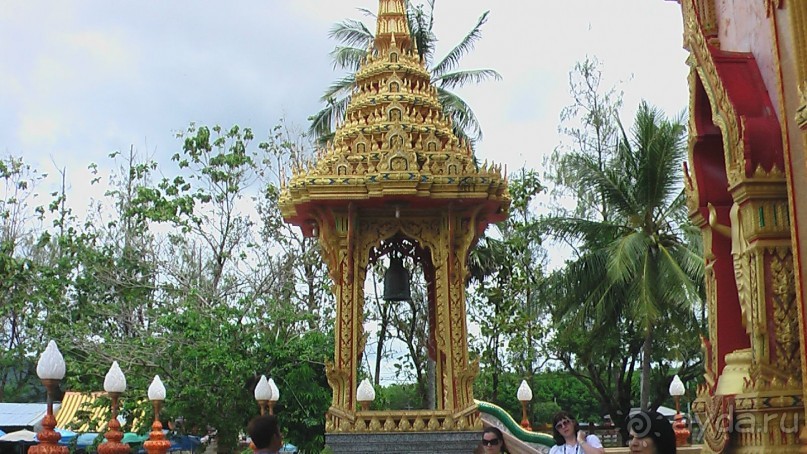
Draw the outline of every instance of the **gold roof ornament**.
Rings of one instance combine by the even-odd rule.
[[[403,0],[380,0],[376,35],[365,59],[355,76],[355,87],[343,121],[337,127],[332,141],[319,153],[316,161],[294,169],[292,177],[284,185],[280,200],[281,213],[289,221],[301,226],[308,217],[304,204],[335,201],[340,203],[388,197],[410,199],[410,205],[429,200],[483,199],[492,202],[504,219],[509,203],[506,178],[499,165],[490,164],[476,165],[470,144],[459,139],[452,131],[452,120],[443,112],[436,89],[431,83],[430,75],[411,38]]]

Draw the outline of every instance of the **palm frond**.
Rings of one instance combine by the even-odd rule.
[[[574,261],[568,262],[564,268],[554,272],[547,277],[547,282],[543,290],[543,297],[551,302],[552,311],[556,320],[565,317],[572,312],[584,308],[581,301],[596,293],[594,289],[605,281],[603,273],[608,257],[600,251],[592,251],[581,256]],[[585,288],[585,292],[581,290]]]
[[[659,259],[658,261],[661,278],[658,282],[660,292],[666,307],[674,307],[680,305],[691,306],[691,301],[699,299],[697,284],[692,280],[692,274],[685,269],[685,266],[691,266],[691,263],[683,264],[679,262],[679,258],[673,255],[672,251],[665,247],[659,246]]]
[[[661,314],[660,303],[657,293],[658,271],[655,262],[650,253],[643,256],[641,271],[641,277],[635,281],[635,289],[633,301],[633,315],[639,319],[643,326],[645,332],[649,332]]]
[[[478,83],[493,79],[498,81],[502,79],[501,75],[493,69],[479,69],[477,70],[465,70],[443,74],[435,78],[432,82],[445,89],[450,90],[471,83]]]
[[[349,100],[350,96],[355,85],[355,76],[352,74],[339,79],[331,84],[321,98],[321,101],[332,103],[334,102],[334,98],[339,98],[340,100],[346,98]]]
[[[590,252],[567,264],[564,269],[554,272],[547,279],[540,298],[550,302],[556,328],[561,329],[564,325],[567,329],[584,326],[596,332],[620,321],[626,295],[624,286],[619,285],[608,279],[606,275],[607,253],[603,250]]]
[[[660,207],[661,209],[657,210],[653,222],[660,224],[665,220],[669,220],[678,225],[681,225],[687,222],[687,216],[686,203],[687,199],[685,190],[682,188],[676,196],[665,206]]]
[[[478,120],[468,104],[461,98],[454,93],[437,86],[438,99],[443,107],[444,114],[448,115],[452,119],[454,132],[460,139],[466,139],[470,144],[482,138],[482,132]]]
[[[343,120],[347,106],[350,100],[349,96],[339,99],[331,98],[326,106],[310,118],[311,122],[309,129],[309,133],[321,143],[327,140],[332,136],[335,125],[339,122]]]
[[[310,117],[309,120],[311,122],[308,133],[313,137],[318,138],[330,133],[332,129],[331,124],[331,119],[333,115],[333,105],[329,104],[322,109]]]
[[[676,244],[668,247],[664,246],[664,250],[669,256],[670,263],[676,263],[682,272],[693,285],[700,285],[704,278],[704,274],[705,262],[702,255],[698,249],[685,244]]]
[[[594,157],[579,153],[570,154],[565,162],[574,167],[576,176],[580,179],[579,184],[583,187],[589,187],[594,189],[605,198],[607,204],[628,219],[641,211],[641,207],[637,206],[634,200],[632,192],[633,186],[624,168],[619,168],[615,165],[611,168],[601,169],[599,164]]]
[[[642,102],[637,112],[633,131],[633,139],[636,146],[636,152],[633,157],[637,164],[636,185],[644,189],[638,195],[637,201],[646,207],[651,212],[663,206],[664,202],[682,185],[677,171],[680,167],[684,157],[684,150],[683,143],[684,131],[683,126],[669,122],[658,108],[649,106],[646,102]]]
[[[374,11],[364,8],[360,7],[356,9],[361,12],[366,16],[370,17],[377,20],[377,17]]]
[[[333,65],[334,69],[345,69],[354,72],[358,70],[366,57],[366,50],[355,47],[347,46],[337,46],[330,54],[333,60]]]
[[[538,224],[540,230],[560,241],[572,243],[583,242],[590,249],[597,249],[599,239],[604,239],[609,242],[618,237],[624,232],[630,230],[627,226],[574,217],[552,216],[541,219]]]
[[[485,276],[489,276],[495,273],[499,270],[500,266],[496,258],[502,256],[504,249],[504,245],[502,241],[487,236],[483,236],[476,247],[471,250],[468,259],[469,278],[481,283]]]
[[[432,69],[433,74],[438,77],[456,67],[459,63],[462,57],[473,49],[475,42],[481,38],[481,28],[487,20],[490,11],[485,11],[479,18],[476,24],[466,36],[438,63]]]
[[[348,46],[368,48],[374,38],[373,33],[367,28],[365,24],[360,21],[352,19],[346,19],[346,20],[336,23],[329,32],[328,36],[335,39]]]
[[[651,244],[651,239],[644,231],[636,231],[616,239],[610,246],[610,255],[608,265],[608,277],[616,282],[627,283],[634,281],[639,274],[640,268],[647,258]]]
[[[434,0],[428,2],[429,9],[428,12],[424,11],[423,5],[413,6],[412,2],[407,2],[407,20],[409,27],[411,37],[423,62],[425,60],[427,68],[430,65],[433,55],[437,39],[432,30],[433,22]]]

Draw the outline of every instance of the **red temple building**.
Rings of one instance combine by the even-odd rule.
[[[689,163],[686,172],[690,217],[703,233],[709,324],[708,339],[704,339],[705,380],[694,406],[704,429],[704,452],[783,453],[807,452],[804,403],[805,367],[805,277],[807,270],[807,104],[804,91],[807,87],[807,0],[680,0],[684,25],[684,46],[689,52]]]

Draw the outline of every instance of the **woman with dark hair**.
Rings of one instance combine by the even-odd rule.
[[[631,453],[652,454],[676,454],[676,448],[675,435],[671,425],[667,418],[660,414],[654,411],[642,411],[631,416],[628,422],[628,428],[632,438],[628,446]]]
[[[500,429],[488,425],[483,431],[481,445],[481,447],[476,452],[487,454],[496,453],[508,453],[505,443],[503,435]]]
[[[563,411],[556,413],[553,419],[553,437],[557,445],[550,449],[549,454],[604,454],[605,452],[601,442],[597,436],[593,435],[588,435],[580,429],[579,423],[568,412]]]

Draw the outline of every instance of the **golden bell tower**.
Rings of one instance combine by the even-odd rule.
[[[334,362],[327,365],[327,376],[334,393],[332,403],[326,417],[326,433],[464,431],[482,429],[471,387],[479,366],[468,358],[465,291],[468,253],[488,224],[506,219],[510,202],[506,182],[498,165],[475,165],[471,148],[453,134],[451,120],[445,115],[427,69],[411,39],[403,0],[379,0],[377,29],[374,42],[355,77],[356,85],[343,122],[337,128],[333,140],[314,162],[296,169],[282,189],[280,205],[284,220],[300,227],[305,235],[318,237],[333,283],[336,305]],[[429,354],[436,366],[436,410],[374,411],[357,409],[356,393],[359,362],[364,349],[364,284],[368,265],[387,254],[408,256],[423,266],[429,303]]]

